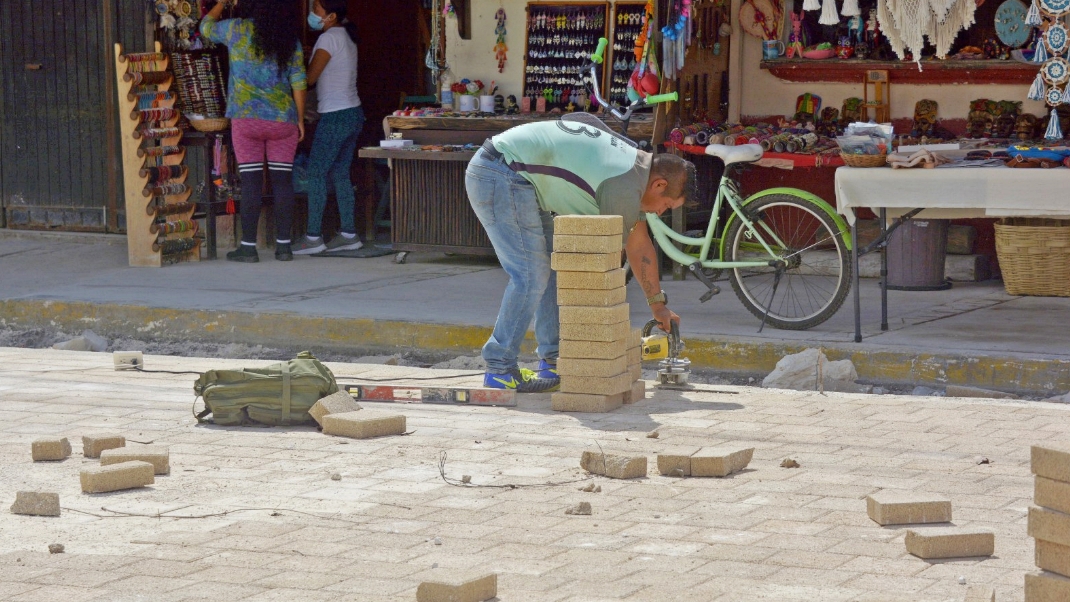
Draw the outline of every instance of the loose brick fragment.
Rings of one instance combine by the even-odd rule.
[[[325,434],[361,439],[404,434],[406,426],[406,416],[383,411],[366,409],[359,411],[331,414],[324,417],[323,430]]]
[[[624,245],[624,239],[621,234],[601,236],[558,234],[556,231],[553,240],[553,251],[564,253],[606,253],[615,252],[620,253]]]
[[[592,507],[590,502],[579,502],[576,506],[566,509],[565,514],[570,515],[584,515],[588,516],[592,514]],[[593,492],[593,485],[591,490]]]
[[[870,518],[882,526],[889,525],[935,523],[951,522],[952,518],[952,509],[950,500],[943,496],[924,493],[881,491],[867,497],[867,511]]]
[[[103,451],[100,456],[101,465],[104,466],[133,461],[140,461],[147,462],[153,465],[155,475],[166,475],[170,473],[169,458],[169,450],[165,447],[146,445],[142,446],[117,448]]]
[[[67,438],[40,438],[33,441],[31,447],[32,460],[35,462],[42,461],[57,461],[65,459],[71,455],[71,446]]]
[[[621,407],[623,400],[623,394],[608,395],[556,392],[551,395],[551,409],[555,411],[570,412],[606,413]]]
[[[967,590],[964,602],[995,602],[995,591],[993,588],[985,586],[970,586]]]
[[[617,358],[609,359],[578,358],[562,357],[558,358],[557,369],[560,376],[592,377],[609,377],[624,373],[628,370],[627,358],[623,355]]]
[[[563,337],[559,344],[559,353],[562,358],[614,359],[622,355],[622,351],[626,346],[624,338],[612,341],[600,341],[570,340]]]
[[[583,272],[557,271],[557,285],[559,289],[606,290],[625,287],[625,270],[617,268],[606,272]]]
[[[661,475],[673,477],[682,477],[691,476],[691,456],[698,452],[700,448],[677,448],[667,450],[657,454],[656,458],[658,470]]]
[[[109,449],[124,447],[126,443],[124,436],[108,434],[106,435],[83,436],[82,439],[84,457],[91,458],[99,458],[102,451]]]
[[[591,473],[618,479],[628,479],[645,477],[647,473],[647,460],[645,456],[630,456],[619,454],[604,453],[600,452],[584,451],[580,463],[581,468]]]
[[[560,324],[560,339],[607,342],[620,340],[626,337],[630,325],[628,321],[623,321],[615,324],[576,324],[564,323]],[[620,346],[613,357],[617,357],[626,353],[626,346]]]
[[[580,306],[603,307],[625,303],[627,296],[625,287],[604,290],[594,289],[590,290],[578,289],[566,289],[558,288],[557,293],[557,302],[559,306]]]
[[[748,465],[753,456],[754,448],[741,449],[730,447],[704,447],[691,456],[691,475],[695,477],[723,477],[742,470]]]
[[[1070,547],[1070,514],[1063,513],[1045,508],[1030,507],[1028,518],[1028,535],[1039,540],[1043,540]]]
[[[310,415],[322,428],[323,419],[326,415],[356,411],[361,410],[361,406],[357,402],[346,390],[340,390],[330,395],[320,399],[308,410]]]
[[[1031,452],[1031,468],[1033,473],[1039,476],[1062,482],[1070,482],[1070,445],[1063,444],[1032,445]]]
[[[59,497],[57,493],[45,492],[35,492],[22,491],[17,492],[15,501],[11,508],[13,514],[40,516],[60,516],[61,511],[59,501]]]
[[[947,528],[912,529],[908,530],[905,537],[905,542],[908,553],[923,559],[933,559],[990,556],[994,553],[994,533],[986,530],[968,529],[951,527]]]
[[[622,235],[624,231],[623,217],[611,215],[561,215],[554,218],[554,235],[564,235],[605,236],[616,235]]]
[[[1037,505],[1070,514],[1070,483],[1054,480],[1038,476],[1035,478],[1034,501]]]
[[[551,269],[560,272],[587,272],[604,273],[621,267],[621,253],[618,251],[609,253],[561,253],[555,252],[551,254]]]
[[[433,571],[432,577],[418,586],[416,598],[418,602],[481,602],[497,597],[497,575],[492,573],[455,572],[451,570],[442,569]]]
[[[154,468],[151,463],[140,461],[131,461],[111,465],[85,468],[80,472],[81,486],[84,493],[101,493],[143,487],[154,483]]]
[[[624,393],[623,403],[628,404],[633,404],[646,398],[646,382],[643,380],[636,380],[633,384],[631,390]]]
[[[629,303],[622,303],[607,307],[561,306],[559,310],[560,324],[593,324],[608,325],[629,321]]]
[[[610,377],[588,377],[562,376],[560,384],[560,391],[566,393],[577,393],[601,395],[617,395],[631,390],[633,381],[628,373],[624,373]]]
[[[1070,599],[1070,578],[1045,571],[1033,573],[1026,573],[1025,578],[1024,599],[1028,602],[1065,602]]]
[[[1035,563],[1037,567],[1060,575],[1066,577],[1070,577],[1070,547],[1041,539],[1035,539]]]

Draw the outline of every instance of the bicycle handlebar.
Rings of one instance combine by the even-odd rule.
[[[678,100],[677,92],[653,95],[638,99],[622,111],[602,97],[599,90],[597,74],[597,68],[603,61],[603,54],[608,44],[608,40],[603,37],[599,39],[596,51],[591,55],[588,63],[579,68],[579,73],[588,72],[591,84],[590,88],[593,96],[608,112],[623,123],[626,124],[635,110],[641,108],[664,102],[669,102]]]
[[[599,39],[597,48],[595,52],[590,57],[591,61],[598,64],[603,64],[603,54],[608,44],[607,38],[603,37]]]
[[[645,99],[645,104],[650,105],[657,104],[663,102],[672,102],[678,100],[678,93],[674,91],[674,92],[655,95],[648,95]]]

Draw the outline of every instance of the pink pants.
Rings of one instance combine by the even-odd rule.
[[[266,156],[269,170],[291,172],[299,136],[297,124],[286,122],[279,122],[256,119],[234,118],[231,123],[232,143],[240,172],[261,170]]]

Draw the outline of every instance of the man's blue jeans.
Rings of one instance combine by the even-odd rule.
[[[490,238],[500,263],[510,279],[506,289],[492,335],[481,351],[490,373],[504,373],[517,367],[519,350],[528,328],[534,318],[538,357],[556,362],[559,345],[559,323],[555,275],[550,267],[553,233],[553,215],[540,209],[534,188],[528,181],[511,170],[502,159],[493,159],[481,148],[467,167],[465,183],[470,203]]]

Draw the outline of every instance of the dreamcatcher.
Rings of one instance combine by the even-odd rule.
[[[164,31],[168,46],[172,49],[196,49],[201,47],[202,42],[197,28],[198,20],[202,15],[194,14],[194,4],[189,0],[154,0],[152,3],[154,11],[159,18],[158,26]]]
[[[1042,64],[1027,96],[1031,100],[1044,101],[1050,108],[1049,123],[1045,133],[1045,138],[1051,140],[1063,138],[1056,109],[1059,104],[1070,104],[1070,63],[1063,56],[1070,47],[1070,40],[1067,29],[1059,20],[1070,11],[1070,0],[1033,0],[1025,19],[1025,25],[1039,27],[1042,32],[1038,37],[1034,54],[1033,61]]]
[[[503,8],[499,8],[495,14],[495,18],[497,22],[494,32],[496,35],[496,44],[493,49],[497,60],[499,73],[503,73],[507,58],[507,54],[508,48],[505,41],[507,32],[506,27],[506,13]]]

